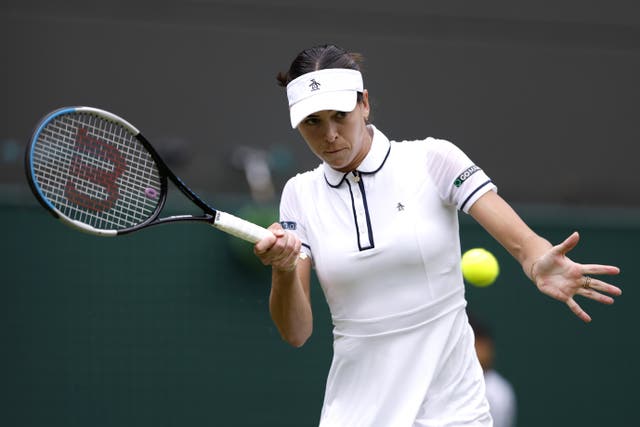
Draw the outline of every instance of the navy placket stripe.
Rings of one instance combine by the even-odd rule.
[[[353,174],[357,179],[357,191],[359,191],[361,198],[360,206],[357,206],[358,203],[354,194],[354,190],[349,180],[345,180],[348,185],[352,206],[352,211],[356,228],[356,234],[358,245],[360,251],[371,249],[375,247],[369,211],[366,198],[366,194],[363,183],[362,176],[354,172]],[[360,216],[358,214],[358,209],[361,207],[364,213],[364,223],[360,220]],[[364,227],[366,227],[366,233],[368,242],[363,242],[361,237],[363,236]]]

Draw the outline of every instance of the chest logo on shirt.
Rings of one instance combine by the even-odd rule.
[[[284,230],[296,230],[297,226],[297,223],[293,221],[281,221],[280,224]]]
[[[470,177],[475,173],[481,170],[478,166],[474,165],[467,169],[455,179],[454,184],[454,186],[458,188]]]
[[[405,207],[401,202],[398,202],[396,206],[396,209],[399,211],[404,211]]]

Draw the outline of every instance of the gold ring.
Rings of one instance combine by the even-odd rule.
[[[590,289],[590,283],[592,279],[590,276],[585,276],[583,286],[583,288],[588,289]]]

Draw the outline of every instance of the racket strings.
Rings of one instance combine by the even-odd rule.
[[[102,230],[118,230],[132,227],[145,221],[152,216],[161,200],[162,183],[158,168],[152,156],[138,140],[123,126],[94,115],[85,113],[67,113],[54,118],[43,128],[33,149],[32,162],[34,175],[42,193],[61,213],[69,218]]]

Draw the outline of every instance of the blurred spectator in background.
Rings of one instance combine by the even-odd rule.
[[[489,402],[491,414],[494,420],[494,427],[516,427],[516,410],[517,404],[515,392],[510,382],[494,369],[495,350],[494,339],[492,332],[488,326],[469,313],[469,320],[475,335],[475,346],[476,352],[484,373],[487,398]]]

